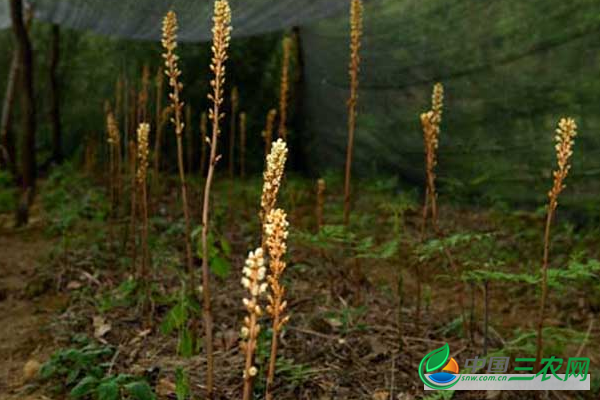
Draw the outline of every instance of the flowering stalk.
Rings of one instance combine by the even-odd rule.
[[[146,302],[150,300],[149,293],[148,270],[150,261],[149,257],[148,238],[148,213],[147,190],[147,181],[148,159],[149,152],[148,148],[150,125],[146,123],[140,123],[137,132],[137,167],[136,176],[137,184],[140,196],[140,207],[142,222],[141,240],[142,258],[141,269],[140,273],[145,290]]]
[[[279,111],[280,117],[278,131],[279,137],[287,141],[287,126],[286,128],[287,120],[288,97],[289,91],[289,72],[290,56],[292,43],[292,39],[286,36],[283,41],[283,55],[280,88]]]
[[[573,153],[574,138],[577,134],[577,126],[574,120],[570,118],[562,118],[559,123],[555,138],[556,142],[555,148],[556,152],[558,169],[553,172],[553,185],[548,194],[549,200],[547,208],[547,216],[545,228],[541,288],[540,309],[538,314],[539,318],[537,326],[536,363],[536,370],[540,368],[540,363],[543,351],[543,330],[548,292],[547,284],[548,278],[550,231],[556,209],[558,205],[558,196],[563,191],[566,186],[564,182],[571,167],[569,160]]]
[[[194,278],[193,261],[191,241],[191,220],[187,194],[187,187],[185,177],[183,147],[183,134],[184,124],[182,121],[182,112],[184,104],[180,99],[180,94],[183,88],[183,84],[178,81],[181,74],[178,64],[179,57],[175,53],[177,46],[177,34],[178,28],[176,12],[169,11],[163,20],[162,37],[162,45],[165,50],[164,56],[166,69],[165,73],[169,80],[169,85],[173,91],[168,95],[171,101],[171,108],[174,114],[170,121],[174,124],[177,142],[178,167],[181,186],[182,203],[185,222],[185,238],[186,258],[190,291],[194,288]]]
[[[265,159],[271,150],[272,140],[273,133],[275,120],[277,113],[276,109],[270,109],[267,115],[265,129],[262,133],[262,137],[264,138],[265,146],[265,151],[264,155]]]
[[[350,86],[350,96],[347,102],[348,110],[348,138],[346,159],[345,172],[344,207],[344,225],[349,224],[350,213],[351,187],[350,189],[351,173],[351,168],[356,122],[358,95],[358,77],[360,66],[360,59],[359,52],[361,44],[361,39],[363,31],[363,5],[361,0],[352,0],[350,10],[350,62],[349,66]]]
[[[442,119],[443,97],[443,87],[441,83],[435,83],[432,96],[432,110],[425,113],[421,114],[420,118],[423,130],[426,173],[426,188],[422,215],[421,240],[425,239],[425,231],[430,208],[431,210],[431,220],[434,231],[438,234],[437,221],[437,198],[435,186],[435,174],[434,169],[437,164],[437,150],[439,141],[440,127]],[[417,288],[417,301],[415,322],[418,327],[420,321],[421,299],[421,277],[419,266],[416,264]],[[455,273],[458,273],[458,268],[455,264],[449,250],[445,248],[444,252]],[[463,311],[464,309],[463,292],[462,288],[457,288],[458,303]],[[463,327],[466,332],[466,320],[463,313]],[[460,281],[456,285],[461,286]]]
[[[439,136],[441,129],[440,127],[442,118],[444,89],[441,83],[435,83],[432,96],[432,110],[428,112],[421,114],[421,122],[423,129],[425,151],[426,173],[426,190],[422,218],[421,237],[424,238],[429,210],[431,208],[431,222],[434,229],[437,233],[437,197],[435,183],[436,176],[434,170],[437,163],[437,151],[439,143]]]
[[[258,320],[262,314],[262,310],[258,302],[259,298],[267,289],[267,283],[263,282],[266,272],[264,264],[263,252],[262,248],[257,248],[254,252],[250,252],[246,261],[243,271],[242,286],[248,290],[250,294],[250,298],[244,298],[243,303],[248,313],[244,320],[243,326],[240,333],[242,340],[240,344],[245,354],[245,363],[243,375],[244,383],[243,396],[243,400],[249,400],[252,396],[252,386],[253,380],[257,373],[257,368],[253,365],[257,342],[258,335],[260,331],[260,326]]]
[[[148,116],[149,87],[150,85],[150,71],[148,65],[144,65],[142,72],[142,87],[138,95],[138,102],[137,117],[138,123],[147,122]]]
[[[217,153],[218,138],[220,134],[220,120],[225,116],[220,109],[223,101],[225,78],[225,63],[228,58],[227,51],[230,43],[231,29],[231,10],[227,0],[216,0],[214,5],[213,26],[212,30],[213,36],[212,50],[213,54],[210,67],[215,77],[210,81],[213,92],[208,95],[213,104],[208,116],[212,123],[212,135],[208,143],[210,147],[210,155],[203,197],[202,224],[202,232],[201,236],[202,244],[203,309],[205,332],[205,344],[207,359],[207,395],[210,400],[213,396],[213,363],[212,320],[209,282],[210,282],[208,261],[209,255],[208,239],[209,225],[210,191],[216,165],[220,157]]]
[[[267,313],[272,317],[272,334],[271,349],[267,376],[266,397],[267,400],[272,400],[273,396],[272,392],[274,380],[278,343],[278,337],[283,327],[289,320],[289,315],[284,315],[287,307],[287,302],[284,298],[285,294],[285,287],[280,283],[282,275],[286,267],[284,259],[287,249],[288,225],[286,213],[281,209],[276,209],[270,211],[267,217],[265,228],[265,233],[267,237],[266,242],[269,254],[269,263],[270,275],[266,278],[271,289],[268,298]]]
[[[132,264],[135,270],[137,259],[137,243],[136,239],[137,223],[136,219],[137,215],[137,196],[136,173],[137,152],[134,140],[130,140],[128,144],[129,163],[130,179],[130,216],[131,214],[130,224],[132,247],[131,260],[132,258]]]
[[[288,151],[286,144],[282,139],[278,139],[273,145],[270,153],[267,157],[267,163],[266,168],[263,174],[263,189],[261,199],[261,209],[260,216],[263,227],[264,225],[266,217],[276,204],[277,196],[281,183]],[[266,238],[263,231],[263,244],[265,244],[265,240]]]
[[[112,209],[113,217],[119,204],[120,182],[120,162],[121,158],[120,141],[120,134],[117,122],[112,111],[108,110],[106,119],[108,136],[107,141],[109,145],[110,175],[111,197]]]

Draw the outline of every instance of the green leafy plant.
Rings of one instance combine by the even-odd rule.
[[[177,351],[183,357],[191,357],[200,345],[200,341],[195,341],[192,333],[188,325],[192,317],[199,314],[200,308],[197,302],[189,296],[185,288],[185,284],[182,284],[181,288],[178,293],[176,304],[169,310],[160,326],[160,330],[164,335],[168,335],[176,329],[178,332],[178,340]]]
[[[190,394],[190,390],[189,379],[185,371],[182,367],[178,367],[175,372],[176,382],[176,391],[175,389],[177,400],[184,400],[188,398]]]
[[[117,307],[127,307],[133,305],[137,302],[136,293],[138,293],[139,285],[138,281],[132,277],[129,277],[122,282],[115,288],[106,292],[102,293],[97,296],[97,308],[102,314]]]
[[[43,208],[47,215],[49,222],[49,233],[66,235],[76,223],[83,220],[101,222],[105,221],[110,212],[110,203],[103,192],[93,185],[89,178],[77,170],[71,164],[67,163],[60,167],[54,169],[47,181],[41,194]]]
[[[315,233],[300,231],[294,231],[294,240],[309,246],[325,250],[342,249],[350,253],[353,258],[378,259],[388,259],[395,255],[397,251],[399,243],[397,237],[381,244],[376,244],[373,237],[358,238],[356,234],[350,231],[344,225],[324,225],[319,232]]]
[[[7,171],[0,170],[0,213],[6,213],[10,212],[14,210],[16,205],[16,196],[17,194],[13,180],[9,172]]]
[[[58,350],[50,358],[40,369],[39,374],[40,380],[49,381],[57,385],[53,388],[60,393],[68,392],[70,397],[76,399],[116,400],[120,399],[143,400],[154,400],[155,396],[147,382],[140,378],[132,375],[124,374],[113,375],[108,373],[111,365],[110,360],[115,351],[112,347],[95,343],[82,336],[74,338],[76,347]]]
[[[231,264],[228,258],[231,254],[231,246],[224,236],[215,237],[214,233],[209,233],[207,241],[209,262],[210,271],[218,277],[224,279],[229,276],[231,269]],[[192,234],[192,237],[197,237],[201,231],[201,227],[197,227]],[[202,247],[199,238],[198,249],[198,257],[202,257]]]

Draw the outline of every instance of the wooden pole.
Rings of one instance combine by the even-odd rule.
[[[0,167],[5,168],[10,171],[15,178],[17,174],[15,140],[12,130],[12,122],[14,102],[16,90],[16,85],[19,62],[18,55],[18,50],[14,49],[8,77],[5,94],[0,125],[0,145],[1,149],[0,158]]]
[[[52,130],[52,144],[53,152],[52,158],[54,162],[59,164],[63,162],[62,143],[62,137],[60,113],[60,100],[59,85],[57,73],[60,57],[60,29],[58,25],[53,25],[51,32],[51,43],[50,66],[49,72],[50,78],[50,119]]]
[[[23,15],[23,7],[22,0],[10,0],[10,9],[13,32],[15,36],[19,62],[19,75],[21,83],[21,107],[23,130],[23,136],[21,154],[21,172],[22,176],[21,183],[21,200],[16,211],[16,223],[18,227],[28,223],[29,206],[35,191],[36,168],[35,147],[36,131],[35,106],[33,86],[33,52]]]

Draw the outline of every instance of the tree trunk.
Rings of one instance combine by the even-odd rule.
[[[61,163],[63,160],[62,145],[62,138],[60,114],[60,102],[59,85],[57,73],[60,56],[60,29],[58,25],[52,25],[52,36],[50,60],[50,119],[52,130],[52,140],[53,154],[52,158],[55,163]]]
[[[18,56],[18,51],[16,48],[13,54],[8,77],[7,82],[4,100],[0,125],[0,167],[9,170],[15,178],[17,174],[16,161],[15,139],[12,129],[12,122],[14,102],[16,90],[16,85],[19,61]]]
[[[35,116],[36,112],[33,91],[33,58],[32,49],[25,23],[23,17],[23,9],[22,0],[10,0],[10,7],[12,26],[16,41],[20,64],[18,74],[21,81],[21,100],[23,132],[21,155],[22,194],[20,203],[17,208],[16,217],[16,221],[17,225],[23,225],[27,223],[28,219],[28,210],[35,191],[36,166],[35,149],[35,141],[36,123]]]

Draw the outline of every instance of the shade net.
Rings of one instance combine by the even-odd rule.
[[[541,204],[552,184],[551,170],[557,165],[554,150],[554,131],[561,116],[573,116],[580,127],[574,150],[573,165],[562,200],[583,209],[596,210],[600,186],[600,121],[598,112],[600,107],[600,2],[592,0],[555,1],[541,0],[499,0],[487,1],[437,0],[386,0],[365,6],[358,122],[353,166],[355,173],[372,176],[388,173],[399,177],[401,182],[421,186],[424,179],[423,137],[419,119],[420,113],[430,109],[432,85],[438,81],[444,83],[446,95],[437,170],[440,191],[470,199]],[[315,154],[317,170],[343,166],[345,155],[348,84],[348,21],[346,17],[321,21],[303,29],[306,88],[307,123],[311,139],[310,150]]]
[[[437,169],[439,192],[474,201],[483,200],[544,204],[556,163],[554,151],[554,130],[561,116],[573,116],[579,125],[568,186],[560,200],[581,209],[596,210],[600,189],[600,121],[598,110],[600,106],[600,3],[596,0],[374,0],[365,2],[364,27],[359,95],[359,110],[353,168],[355,176],[396,176],[407,186],[422,187],[424,178],[423,140],[418,114],[429,109],[432,85],[438,81],[444,83],[446,95]],[[299,26],[303,63],[302,130],[298,129],[294,143],[303,145],[308,165],[316,175],[331,170],[342,171],[346,150],[349,43],[348,0],[232,0],[234,36],[247,36]],[[127,38],[157,40],[160,35],[160,22],[167,9],[177,10],[180,22],[180,41],[201,41],[209,39],[212,1],[120,0],[31,0],[36,19],[60,24],[67,27]],[[7,0],[0,2],[0,26],[8,26]]]
[[[213,6],[213,0],[31,0],[27,3],[33,8],[35,19],[62,25],[71,29],[88,30],[101,34],[134,39],[156,40],[160,38],[162,19],[168,10],[175,10],[178,15],[180,30],[179,41],[205,41],[211,38],[211,21]],[[238,0],[229,0],[232,11],[232,22],[235,28],[232,34],[234,37],[247,36],[279,30],[316,21],[322,18],[331,16],[346,10],[347,0],[254,0],[250,1]],[[9,26],[8,0],[0,0],[0,28]]]

